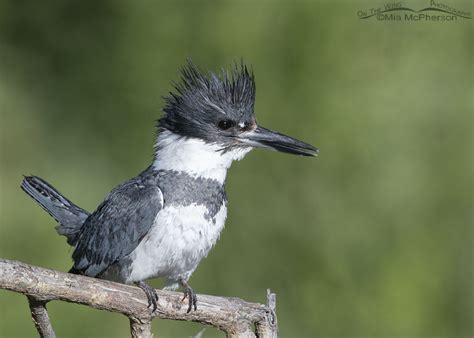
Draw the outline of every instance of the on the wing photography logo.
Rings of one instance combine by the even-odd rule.
[[[471,12],[458,8],[451,4],[447,4],[434,0],[430,0],[428,6],[419,9],[406,6],[403,2],[396,2],[386,3],[382,6],[374,7],[358,10],[357,15],[361,19],[374,19],[378,21],[395,21],[418,22],[450,22],[472,18]]]

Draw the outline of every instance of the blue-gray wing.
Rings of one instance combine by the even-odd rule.
[[[115,188],[93,214],[88,217],[84,223],[73,255],[74,265],[71,271],[94,277],[100,274],[111,265],[130,254],[138,245],[143,238],[149,231],[152,226],[156,216],[163,205],[163,195],[157,184],[153,184],[148,181],[141,180],[140,176]]]

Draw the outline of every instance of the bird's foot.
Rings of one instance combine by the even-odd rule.
[[[183,302],[187,297],[189,299],[189,303],[187,311],[189,314],[193,307],[195,312],[197,309],[197,297],[195,293],[191,287],[185,280],[181,280],[180,283],[183,288],[184,296],[182,299]]]
[[[148,301],[148,308],[153,307],[152,310],[152,314],[157,308],[157,306],[158,296],[155,289],[150,286],[144,282],[140,281],[135,284],[144,291],[147,297]]]

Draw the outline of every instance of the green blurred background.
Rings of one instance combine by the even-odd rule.
[[[0,256],[66,272],[71,267],[71,250],[55,232],[53,220],[18,188],[23,174],[41,175],[80,206],[92,211],[114,186],[142,171],[151,161],[155,121],[161,114],[162,101],[188,55],[204,69],[218,69],[242,58],[254,68],[257,84],[256,114],[261,124],[318,145],[322,152],[316,160],[256,150],[231,168],[226,185],[230,204],[227,226],[215,248],[194,274],[190,282],[199,293],[241,297],[247,301],[264,302],[266,287],[276,291],[281,337],[471,337],[474,333],[473,250],[473,20],[459,19],[454,22],[380,22],[375,19],[359,20],[356,11],[384,5],[378,1],[222,1],[163,2],[153,1],[4,1],[0,5]],[[49,303],[50,316],[59,337],[128,337],[128,322],[125,317],[62,302]],[[24,296],[0,290],[0,337],[28,337],[36,336]],[[153,325],[156,337],[189,337],[201,329],[199,324],[156,320]],[[471,1],[448,1],[453,6],[472,13]],[[408,7],[423,8],[429,3],[422,0],[403,3]],[[208,327],[203,337],[223,337],[221,332]]]

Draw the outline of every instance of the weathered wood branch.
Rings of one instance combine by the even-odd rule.
[[[33,321],[38,332],[41,337],[50,338],[55,338],[56,336],[52,327],[46,307],[46,302],[37,299],[31,296],[27,296],[30,309]]]
[[[130,321],[131,333],[133,337],[151,337],[151,319],[156,318],[197,322],[212,326],[225,332],[230,337],[277,337],[277,324],[275,310],[275,295],[268,292],[268,305],[246,302],[238,298],[230,298],[206,295],[198,295],[198,310],[187,313],[187,300],[183,302],[181,293],[157,290],[159,298],[157,310],[153,313],[147,307],[147,299],[142,290],[137,287],[113,282],[36,267],[20,262],[0,259],[0,288],[24,294],[28,297],[33,319],[41,336],[48,337],[54,337],[54,332],[51,327],[45,305],[52,300],[58,300],[86,305],[97,309],[120,313],[128,317]]]

